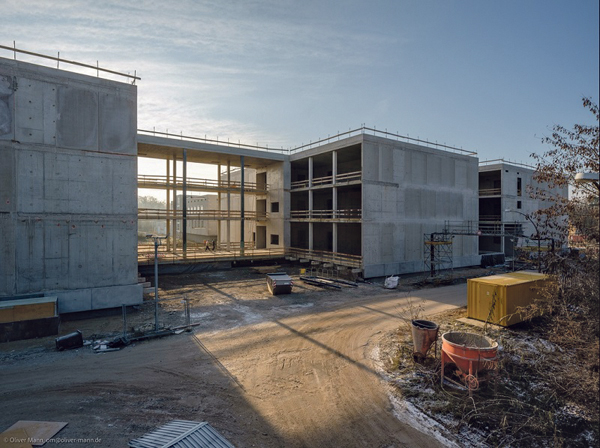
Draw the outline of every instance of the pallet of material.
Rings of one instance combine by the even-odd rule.
[[[311,285],[315,286],[324,287],[329,287],[337,289],[341,289],[341,286],[337,284],[330,280],[327,280],[315,277],[311,277],[301,276],[300,279],[304,282]]]
[[[320,280],[329,281],[352,287],[358,287],[358,284],[354,282],[349,281],[340,279],[326,278],[327,277],[316,276],[316,278]]]

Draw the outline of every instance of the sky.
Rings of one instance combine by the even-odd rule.
[[[0,44],[40,53],[86,63],[138,76],[138,128],[287,149],[341,132],[365,126],[476,151],[480,160],[503,159],[532,164],[531,153],[541,154],[550,148],[540,142],[556,123],[570,128],[576,123],[593,123],[593,115],[582,107],[583,96],[599,101],[599,0],[462,0],[171,0],[137,0],[131,3],[120,0],[1,0]],[[18,59],[45,65],[57,64],[19,55]],[[13,57],[11,52],[0,49],[0,57]]]

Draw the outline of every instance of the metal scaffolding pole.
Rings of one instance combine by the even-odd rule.
[[[245,233],[244,224],[245,214],[244,191],[245,187],[244,182],[244,156],[240,156],[240,163],[241,167],[240,171],[241,183],[241,192],[240,209],[241,213],[240,228],[240,255],[244,255],[245,244],[244,231]]]
[[[183,185],[182,196],[183,194],[182,207],[183,216],[182,225],[182,234],[183,254],[184,258],[187,253],[187,150],[183,148]]]

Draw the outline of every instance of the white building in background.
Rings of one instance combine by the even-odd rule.
[[[532,192],[537,188],[547,191],[552,194],[567,197],[568,193],[567,187],[559,188],[552,190],[534,180],[535,171],[533,167],[500,159],[481,162],[479,166],[479,222],[497,226],[505,236],[479,236],[479,249],[481,253],[503,253],[509,256],[513,255],[514,244],[524,244],[516,241],[511,235],[517,234],[533,239],[538,235],[535,227],[533,216],[536,211],[547,208],[550,204],[538,198],[532,196]],[[549,244],[545,240],[544,245]]]

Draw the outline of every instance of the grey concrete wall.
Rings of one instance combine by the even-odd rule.
[[[137,283],[137,151],[136,142],[137,108],[136,86],[0,58],[0,201],[0,232],[3,236],[0,246],[0,296],[16,296],[20,294],[38,293],[59,296],[59,313],[112,307],[141,302],[143,293]]]
[[[365,135],[362,154],[363,170],[362,230],[364,275],[368,277],[423,271],[424,267],[423,249],[424,245],[424,234],[441,231],[446,220],[455,221],[478,220],[478,158]],[[454,267],[479,264],[477,239],[473,237],[456,237],[453,246]]]

